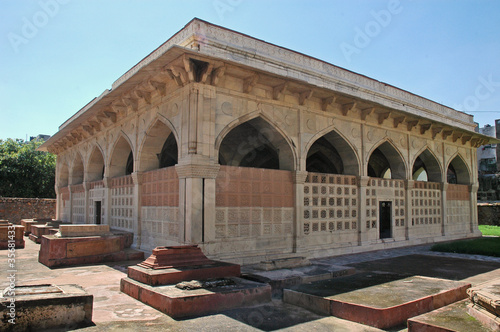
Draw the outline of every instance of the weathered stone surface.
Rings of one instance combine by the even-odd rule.
[[[139,260],[144,258],[144,252],[128,249],[129,242],[129,235],[122,233],[118,233],[104,236],[74,237],[59,237],[52,235],[44,235],[41,239],[41,245],[39,255],[39,262],[49,267],[56,267],[113,261],[134,260]]]
[[[180,289],[187,290],[191,290],[198,289],[202,288],[207,289],[215,287],[229,286],[235,284],[235,281],[233,279],[223,278],[219,278],[217,279],[210,279],[201,281],[199,280],[184,281],[175,285],[175,287]]]
[[[179,289],[175,285],[159,286],[154,286],[146,285],[130,278],[122,278],[120,286],[120,290],[134,298],[157,309],[173,318],[179,318],[189,316],[197,316],[210,313],[214,313],[226,309],[255,305],[271,301],[271,286],[239,278],[231,278],[235,283],[231,285],[218,286],[207,289],[202,288],[190,290]]]
[[[58,286],[46,284],[44,285],[35,285],[17,286],[15,289],[15,317],[15,324],[9,323],[10,315],[10,309],[2,311],[0,323],[0,330],[5,331],[36,331],[57,328],[75,328],[83,324],[87,324],[91,323],[92,319],[93,295],[87,293],[81,286],[75,285],[60,285]],[[10,287],[2,292],[0,299],[0,304],[4,308],[11,304]]]
[[[362,273],[351,276],[301,285],[289,290],[284,290],[284,302],[300,306],[318,313],[326,314],[383,329],[390,328],[406,322],[407,319],[436,309],[466,298],[466,291],[471,285],[467,283],[419,276],[410,277],[403,279],[397,275]]]
[[[493,225],[500,226],[500,204],[496,203],[478,203],[478,221],[479,225]]]
[[[66,237],[74,237],[91,236],[95,236],[110,235],[111,234],[110,230],[109,225],[59,225],[59,234],[55,236]]]

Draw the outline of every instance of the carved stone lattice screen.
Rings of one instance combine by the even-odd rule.
[[[436,236],[440,234],[442,223],[441,184],[437,183],[416,181],[411,192],[412,219],[411,224],[413,230],[412,234],[422,235],[427,234]]]
[[[451,234],[458,233],[466,233],[468,232],[471,219],[469,186],[465,185],[452,184],[448,184],[447,193],[447,219],[448,223],[447,228]]]
[[[226,166],[221,166],[216,182],[216,238],[233,238],[237,237],[250,238],[256,238],[270,236],[292,235],[294,196],[292,176],[292,172],[280,170]]]
[[[72,200],[72,223],[77,224],[85,224],[85,190],[82,184],[76,185],[71,186],[72,192],[71,198]]]
[[[306,235],[318,233],[324,233],[356,231],[358,227],[358,190],[356,177],[352,176],[324,174],[318,173],[308,173],[304,187],[304,214],[303,233]]]
[[[142,237],[150,240],[143,241],[154,247],[167,244],[163,240],[169,239],[176,240],[178,239],[180,229],[178,221],[179,209],[179,180],[175,167],[169,167],[147,172],[143,174],[142,183],[142,205],[141,209],[142,221]]]
[[[126,230],[132,230],[133,226],[133,192],[134,186],[132,177],[129,175],[111,179],[111,202],[110,221],[109,223],[110,227]]]

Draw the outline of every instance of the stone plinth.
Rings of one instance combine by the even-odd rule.
[[[206,289],[183,290],[175,287],[175,285],[151,286],[129,278],[122,278],[120,286],[121,291],[158,310],[174,318],[203,315],[237,307],[246,306],[250,306],[271,301],[271,286],[239,278],[229,278],[234,281],[234,285],[223,286]]]
[[[24,226],[18,225],[11,225],[5,224],[0,226],[0,249],[8,249],[9,240],[10,241],[14,240],[14,244],[16,249],[21,249],[25,247],[25,243],[23,235],[24,235]],[[14,231],[14,234],[8,232],[10,231]]]
[[[9,288],[3,291],[0,300],[3,311],[0,315],[0,330],[5,331],[36,331],[57,328],[61,328],[70,329],[87,325],[92,322],[93,295],[89,294],[81,287],[77,285],[60,285],[58,286],[46,284],[42,285],[17,286],[15,289],[15,326],[7,321],[11,319],[9,306],[11,302],[12,295]]]
[[[303,307],[314,312],[330,315],[344,319],[382,329],[390,328],[405,323],[407,319],[442,307],[466,298],[466,291],[470,286],[470,284],[442,279],[415,276],[403,279],[399,276],[395,275],[367,273],[363,273],[355,275],[301,285],[290,290],[285,288],[283,302]]]
[[[468,295],[471,303],[468,306],[468,313],[485,325],[495,331],[500,331],[500,279],[497,279],[490,281],[471,288],[467,290]]]
[[[199,247],[195,246],[158,247],[154,249],[152,255],[143,262],[135,266],[128,267],[128,277],[137,281],[150,285],[163,285],[172,284],[187,280],[192,280],[227,277],[239,277],[241,273],[239,265],[217,261],[210,260],[204,255]]]
[[[91,236],[95,236],[110,235],[111,234],[110,230],[109,225],[88,225],[82,224],[84,225],[59,225],[59,237],[74,237]]]
[[[8,225],[11,223],[7,220],[0,220],[0,225]]]
[[[49,235],[51,230],[55,228],[52,226],[48,226],[45,224],[31,224],[31,232],[29,235],[29,239],[36,243],[40,244],[42,235]]]
[[[123,233],[100,236],[70,237],[60,237],[53,235],[44,235],[41,239],[41,245],[39,255],[39,262],[49,267],[55,267],[96,263],[113,261],[136,260],[144,259],[144,253],[128,248],[129,244],[129,236]]]

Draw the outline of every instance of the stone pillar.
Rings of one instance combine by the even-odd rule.
[[[56,184],[55,188],[56,198],[56,213],[55,218],[56,220],[60,220],[61,214],[60,210],[62,207],[62,196],[59,188]]]
[[[176,169],[179,179],[179,219],[181,224],[180,231],[181,237],[180,241],[187,244],[198,244],[213,240],[215,239],[215,190],[216,192],[215,180],[219,171],[220,165],[204,163],[190,163],[188,164],[177,164]]]
[[[447,226],[448,222],[447,217],[447,195],[448,183],[446,182],[442,182],[444,183],[440,183],[441,187],[441,201],[442,231],[442,236],[445,236],[447,233]]]
[[[412,189],[413,191],[415,185],[415,181],[413,180],[405,180],[406,198],[405,203],[406,201],[405,210],[405,234],[406,240],[410,239],[412,234],[411,233],[413,224],[412,223],[413,215],[412,206],[413,208],[412,199]]]
[[[470,232],[475,236],[481,236],[481,233],[478,228],[478,221],[477,200],[477,194],[479,186],[477,183],[469,186],[470,209]]]
[[[84,183],[83,181],[83,187],[85,191],[85,196],[84,205],[85,203],[84,212],[84,224],[89,224],[89,217],[90,197],[90,192],[89,194],[90,188],[90,182],[85,181]]]
[[[366,225],[367,218],[366,213],[366,201],[367,197],[366,192],[368,188],[368,184],[370,180],[370,177],[365,176],[361,176],[357,178],[358,186],[358,195],[359,199],[358,212],[358,225],[359,223],[358,232],[358,244],[360,246],[369,241]]]
[[[73,224],[73,185],[69,185],[68,187],[69,191],[69,215],[68,219],[69,223]]]
[[[141,209],[142,203],[141,199],[142,189],[142,184],[143,176],[142,172],[134,172],[131,174],[134,186],[133,191],[133,200],[134,204],[133,215],[133,220],[136,220],[136,223],[134,231],[134,236],[133,247],[137,248],[141,248],[142,240],[142,228]]]
[[[304,211],[304,186],[308,172],[306,171],[295,171],[294,174],[295,201],[295,210],[293,222],[293,245],[292,252],[297,252],[305,248],[304,239],[303,229]]]
[[[103,177],[104,197],[105,201],[104,206],[104,213],[102,216],[102,224],[107,224],[111,226],[110,221],[111,223],[111,200],[112,196],[111,191],[110,185],[111,187],[111,180],[112,179],[107,176]]]

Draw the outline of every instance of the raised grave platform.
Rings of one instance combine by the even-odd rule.
[[[34,219],[22,219],[21,222],[21,226],[22,224],[25,228],[24,233],[25,236],[29,236],[29,235],[31,232],[31,225],[44,225],[48,222],[53,220],[52,219],[44,218],[36,218]]]
[[[468,306],[468,313],[486,326],[490,328],[494,331],[500,331],[500,278],[476,286],[469,289],[467,292],[469,296],[470,302]]]
[[[158,247],[153,250],[153,254],[140,264],[128,268],[128,277],[121,280],[120,288],[122,292],[165,313],[174,318],[203,315],[242,306],[249,306],[271,301],[271,286],[264,284],[239,278],[240,274],[240,266],[235,264],[209,260],[197,245],[191,246]],[[193,280],[203,280],[208,282],[193,281],[184,289],[179,288],[174,284]],[[195,289],[189,289],[192,284],[201,286]]]
[[[241,273],[239,265],[218,261],[210,260],[204,255],[199,247],[195,245],[191,246],[186,246],[158,247],[153,250],[152,255],[143,262],[135,266],[128,267],[128,277],[132,279],[151,286],[173,284],[187,280],[200,280],[213,278],[234,277],[239,277]]]
[[[42,243],[41,242],[41,239],[43,235],[48,235],[55,234],[60,225],[64,223],[61,221],[56,220],[52,220],[50,221],[49,221],[44,224],[31,224],[30,229],[31,229],[31,233],[29,235],[29,239],[38,244]]]
[[[314,312],[333,316],[382,329],[390,328],[405,323],[407,319],[439,308],[466,298],[466,291],[471,285],[467,283],[419,276],[403,278],[399,275],[387,273],[371,273],[365,272],[354,275],[300,285],[293,288],[284,290],[283,302],[303,307]]]
[[[81,287],[77,285],[57,285],[44,284],[36,285],[16,286],[14,307],[12,306],[10,288],[5,289],[2,293],[0,299],[1,306],[5,309],[1,312],[0,331],[36,331],[48,329],[61,328],[70,329],[87,325],[92,321],[93,295],[89,294]],[[8,321],[14,317],[15,319],[15,325]],[[11,316],[11,311],[16,314]]]
[[[19,225],[5,224],[0,224],[0,250],[9,249],[9,241],[14,240],[14,245],[16,249],[21,249],[25,247],[25,241],[23,236],[24,234],[24,226]],[[13,234],[8,232],[14,230],[14,236],[11,235]]]
[[[133,234],[125,232],[111,232],[108,225],[61,225],[58,232],[53,235],[43,235],[41,239],[41,245],[39,255],[39,262],[49,267],[55,267],[99,263],[113,261],[138,260],[144,259],[144,253],[136,250],[130,249],[131,241]]]

